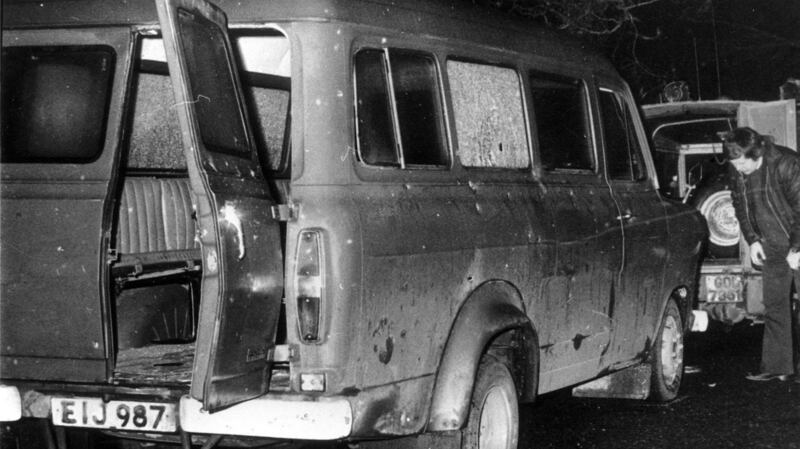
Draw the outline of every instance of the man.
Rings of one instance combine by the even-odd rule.
[[[787,380],[795,374],[796,370],[792,328],[791,295],[792,280],[800,289],[800,275],[797,271],[800,265],[800,155],[788,148],[773,144],[770,137],[764,136],[749,128],[738,128],[723,135],[725,153],[731,164],[731,188],[733,202],[742,233],[750,247],[750,257],[754,265],[763,265],[763,300],[765,311],[760,373],[748,375],[747,379],[755,381],[765,381],[774,379]]]

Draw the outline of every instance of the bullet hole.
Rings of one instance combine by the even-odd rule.
[[[394,342],[392,336],[387,337],[384,349],[380,351],[379,356],[379,361],[384,364],[388,364],[392,357],[393,351]]]

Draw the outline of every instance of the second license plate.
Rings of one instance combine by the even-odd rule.
[[[738,302],[743,301],[743,285],[741,277],[737,275],[720,274],[722,275],[704,275],[705,281],[706,301],[712,303],[721,303]]]

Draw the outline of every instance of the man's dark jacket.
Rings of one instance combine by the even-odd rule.
[[[800,154],[788,148],[768,143],[763,158],[762,167],[764,171],[762,188],[765,195],[761,197],[766,200],[765,209],[772,212],[777,219],[788,239],[791,250],[800,250]],[[764,238],[756,226],[757,222],[752,215],[752,207],[748,204],[744,176],[731,165],[730,169],[731,189],[733,202],[742,233],[747,243],[751,244]]]

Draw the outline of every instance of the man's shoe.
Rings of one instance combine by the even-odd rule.
[[[756,374],[748,374],[746,377],[747,380],[756,381],[767,381],[776,380],[785,381],[789,379],[791,375],[785,374],[761,373]]]

